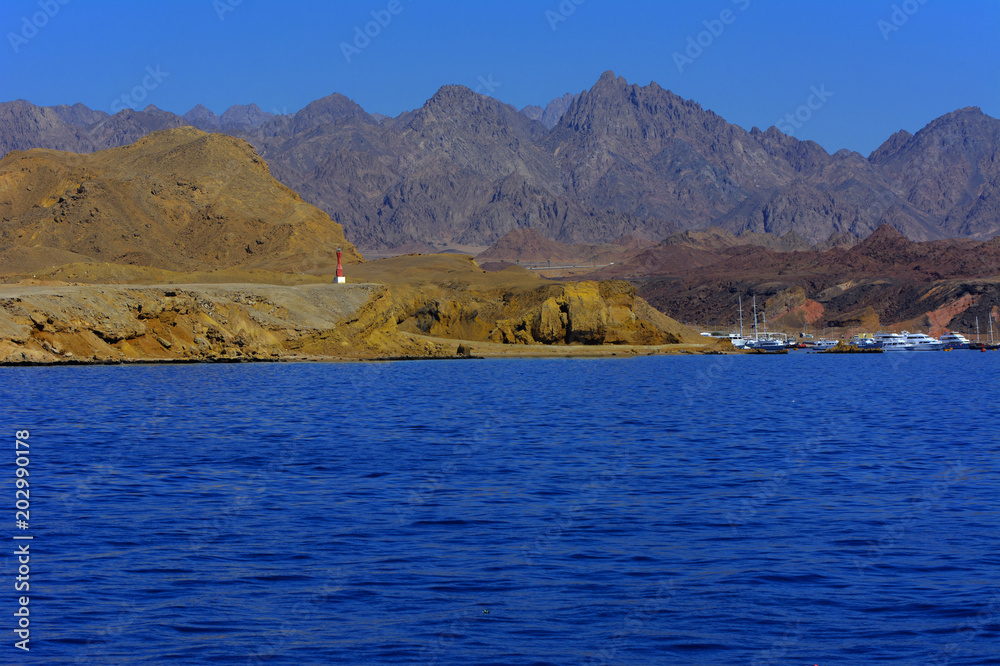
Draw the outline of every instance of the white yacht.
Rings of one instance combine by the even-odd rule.
[[[948,332],[939,338],[940,342],[944,344],[946,349],[969,349],[970,341],[960,333]]]
[[[904,335],[891,333],[879,332],[874,339],[875,341],[883,351],[910,351],[912,350]]]
[[[913,351],[940,351],[945,348],[945,344],[924,333],[909,333],[905,331],[903,333],[907,343],[911,346]]]
[[[782,340],[771,338],[760,338],[752,340],[747,340],[744,348],[767,351],[774,351],[787,350],[788,348],[787,344]]]
[[[811,348],[816,351],[826,351],[834,347],[838,344],[839,340],[827,339],[819,339],[813,343]]]
[[[876,349],[880,346],[877,340],[870,334],[857,334],[852,337],[849,344],[863,350],[870,349]]]

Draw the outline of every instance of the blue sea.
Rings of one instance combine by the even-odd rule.
[[[5,502],[0,663],[75,664],[819,664],[999,664],[1000,655],[1000,353],[961,352],[923,354],[651,357],[596,359],[0,368],[0,422],[9,441],[29,430],[30,526],[15,525],[15,445],[1,473]],[[30,652],[14,647],[21,595],[30,596]],[[16,547],[30,543],[30,591],[16,593]]]

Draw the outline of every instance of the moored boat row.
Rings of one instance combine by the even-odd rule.
[[[974,350],[994,350],[1000,348],[998,344],[971,342],[960,333],[948,333],[937,339],[923,333],[911,333],[903,330],[901,333],[880,332],[874,335],[868,334],[855,335],[848,341],[844,340],[826,339],[799,341],[788,339],[786,335],[771,332],[764,334],[759,333],[755,338],[745,338],[738,333],[724,334],[702,334],[717,339],[728,339],[736,349],[771,351],[802,349],[819,352],[829,351],[840,344],[857,348],[861,350],[881,350],[886,352],[945,351],[965,349]]]
[[[767,331],[763,312],[759,327],[755,295],[753,301],[753,337],[743,337],[743,324],[742,297],[739,301],[739,332],[724,333],[719,331],[703,332],[702,336],[718,339],[728,339],[736,349],[744,350],[781,352],[792,349],[803,349],[821,352],[831,351],[838,347],[854,347],[861,351],[946,351],[962,349],[981,350],[994,350],[1000,348],[993,340],[992,317],[990,323],[990,343],[972,342],[962,334],[948,331],[937,340],[926,333],[903,331],[899,333],[885,332],[856,334],[848,342],[828,338],[813,340],[811,335],[801,334],[801,340],[790,339],[785,333]],[[979,331],[978,317],[976,322],[977,340]]]

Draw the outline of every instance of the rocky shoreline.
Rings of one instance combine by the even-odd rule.
[[[0,284],[0,365],[54,365],[446,359],[492,356],[611,356],[699,349],[684,345],[675,323],[636,297],[628,283],[609,282],[493,285],[424,283],[303,284],[291,286],[267,284],[183,284],[159,285],[64,284]]]

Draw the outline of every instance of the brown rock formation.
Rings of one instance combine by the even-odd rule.
[[[654,316],[651,308],[644,309],[636,298],[634,288],[626,283],[614,282],[583,282],[577,284],[542,290],[547,297],[539,304],[517,317],[499,320],[490,335],[490,341],[517,344],[628,344],[651,345],[672,344],[680,342],[680,333],[670,331],[671,325]]]

